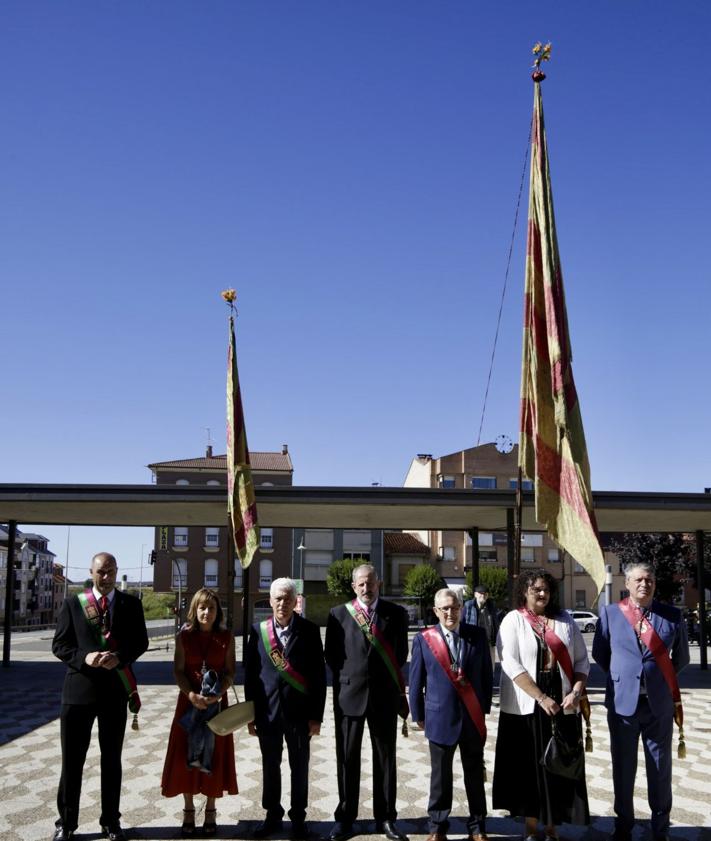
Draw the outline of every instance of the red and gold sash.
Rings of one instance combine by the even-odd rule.
[[[281,678],[299,692],[306,694],[308,690],[307,680],[288,662],[280,645],[275,631],[273,619],[267,619],[260,623],[260,632],[263,644],[270,661],[279,674]]]
[[[399,714],[405,720],[409,713],[409,706],[407,699],[404,678],[391,645],[377,625],[369,620],[360,606],[356,598],[350,603],[346,603],[345,607],[373,647],[381,657],[388,671],[399,690],[401,696]]]
[[[520,612],[538,635],[543,635],[543,641],[553,653],[562,670],[566,676],[572,688],[574,681],[574,676],[573,665],[567,647],[553,629],[542,623],[537,624],[534,619],[526,608],[518,608]]]
[[[86,620],[95,633],[99,647],[105,651],[117,652],[118,648],[116,641],[108,630],[103,627],[103,615],[91,588],[78,594],[79,602]],[[115,669],[127,694],[129,710],[134,714],[133,729],[138,729],[137,719],[136,717],[141,707],[141,701],[137,689],[137,684],[130,666]]]
[[[443,670],[452,684],[465,707],[482,740],[482,745],[486,742],[487,732],[484,715],[478,698],[472,686],[464,677],[462,671],[453,672],[449,649],[442,635],[436,626],[421,632],[423,638],[436,660]]]

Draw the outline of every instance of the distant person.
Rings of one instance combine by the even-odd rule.
[[[184,799],[183,819],[181,831],[183,837],[192,837],[196,832],[194,795],[201,794],[206,796],[202,835],[211,836],[216,834],[216,799],[226,794],[237,794],[233,735],[215,736],[206,724],[213,713],[228,706],[226,692],[233,683],[235,671],[235,646],[233,633],[224,627],[224,616],[218,594],[212,589],[202,588],[193,595],[188,611],[186,626],[177,636],[174,657],[174,678],[180,691],[173,719],[161,780],[162,796],[172,797],[182,794]],[[197,732],[187,724],[191,720],[201,728]]]
[[[570,745],[582,745],[582,730],[579,701],[585,690],[589,668],[586,646],[581,633],[571,616],[559,608],[557,580],[544,569],[521,571],[517,582],[515,601],[517,607],[505,616],[499,629],[498,652],[501,663],[500,713],[496,747],[492,800],[493,809],[504,809],[525,819],[525,841],[536,841],[539,822],[544,827],[546,841],[558,841],[556,825],[563,823],[589,824],[590,820],[585,778],[572,779],[552,773],[540,763],[551,736],[554,719],[559,736]]]
[[[364,563],[353,570],[352,585],[356,597],[352,602],[332,608],[328,618],[325,642],[325,659],[333,674],[333,689],[339,802],[335,812],[335,824],[329,836],[330,841],[345,841],[353,835],[359,806],[362,740],[366,721],[369,729],[373,761],[373,808],[377,831],[392,841],[408,841],[396,823],[396,749],[398,713],[408,715],[408,709],[401,669],[408,658],[408,614],[402,607],[379,597],[380,582],[373,566]]]
[[[474,589],[474,598],[465,602],[462,617],[462,621],[468,624],[480,627],[484,632],[487,640],[493,666],[496,661],[496,642],[500,623],[495,603],[490,597],[488,588],[484,584],[479,584]]]
[[[484,785],[484,746],[486,735],[485,716],[491,708],[493,671],[485,632],[477,626],[460,623],[461,606],[457,592],[444,588],[435,594],[435,611],[440,623],[414,636],[409,677],[410,705],[413,719],[424,729],[429,746],[431,768],[428,810],[430,835],[426,841],[446,841],[453,798],[453,760],[458,746],[461,759],[468,805],[467,827],[470,841],[487,841],[485,820],[487,812]]]
[[[306,818],[311,737],[319,735],[324,712],[326,693],[326,679],[320,628],[294,611],[297,599],[296,583],[290,578],[277,578],[271,583],[270,600],[273,616],[252,626],[248,643],[245,667],[245,698],[254,702],[256,718],[249,725],[249,733],[258,736],[262,759],[262,806],[266,812],[265,818],[253,833],[253,837],[263,839],[281,831],[284,812],[281,802],[281,765],[283,745],[286,741],[291,776],[290,801],[291,839],[306,839],[309,835]]]
[[[52,841],[67,841],[78,828],[80,796],[84,766],[94,721],[98,719],[98,734],[101,757],[101,813],[99,821],[103,835],[111,841],[124,841],[125,837],[120,824],[120,799],[122,775],[121,755],[127,718],[127,705],[135,715],[141,707],[131,666],[148,648],[148,640],[141,600],[115,589],[117,562],[113,555],[103,552],[94,555],[89,571],[93,586],[83,592],[66,598],[60,610],[52,645],[52,653],[68,666],[63,688],[60,722],[62,762],[57,801],[59,816]]]
[[[593,658],[607,674],[605,702],[608,712],[613,775],[615,820],[614,841],[630,841],[635,819],[633,803],[639,738],[643,740],[653,841],[667,841],[672,803],[672,747],[674,718],[681,712],[681,699],[676,675],[690,662],[686,626],[678,609],[654,599],[656,581],[653,565],[646,563],[633,563],[625,566],[625,585],[630,595],[619,602],[601,608],[592,648]]]

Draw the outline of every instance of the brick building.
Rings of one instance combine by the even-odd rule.
[[[194,593],[204,585],[218,591],[224,607],[231,601],[236,626],[241,622],[243,581],[241,567],[237,559],[234,564],[236,572],[233,591],[229,593],[226,512],[225,505],[225,523],[207,527],[167,524],[156,528],[155,537],[156,561],[154,575],[154,591],[159,592],[175,592],[177,605],[179,599],[187,604]],[[250,565],[250,600],[253,604],[266,598],[273,578],[292,574],[292,530],[288,528],[271,528],[268,523],[261,523],[261,543]],[[223,486],[226,494],[227,468],[226,455],[214,455],[209,445],[204,457],[159,462],[148,465],[157,485]],[[254,485],[292,485],[293,468],[287,445],[283,445],[281,452],[250,452]]]
[[[404,482],[405,487],[471,488],[485,490],[516,489],[518,481],[518,445],[487,444],[452,453],[436,458],[428,454],[420,454],[413,459]],[[559,580],[562,605],[569,608],[590,606],[597,592],[589,575],[543,531],[523,532],[521,551],[521,567],[543,567]],[[432,559],[443,578],[452,583],[464,583],[466,571],[472,568],[472,540],[467,532],[430,530],[411,532],[429,546]],[[499,531],[493,523],[491,531],[480,530],[478,535],[480,568],[489,564],[505,568],[507,564],[507,538],[505,524],[501,522]],[[619,570],[619,564],[613,553],[605,552],[606,562],[613,566],[613,599],[619,599],[624,590],[624,579]],[[524,478],[523,490],[532,490],[532,483]]]
[[[49,625],[53,624],[56,618],[53,590],[53,567],[55,555],[48,548],[48,539],[42,535],[16,530],[14,564],[15,568],[14,597],[11,624],[16,627],[27,627]],[[7,527],[0,526],[0,593],[5,593],[7,570],[8,533]],[[4,597],[0,601],[0,619],[4,621]]]

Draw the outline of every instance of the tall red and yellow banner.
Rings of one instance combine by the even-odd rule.
[[[259,544],[259,530],[254,486],[252,480],[250,461],[238,373],[234,325],[234,289],[222,293],[223,297],[230,304],[231,312],[229,319],[229,343],[227,369],[227,463],[228,513],[233,532],[236,552],[243,568],[248,567]]]
[[[525,288],[519,462],[522,472],[534,482],[536,520],[546,527],[550,536],[591,575],[599,593],[605,582],[605,565],[593,509],[589,464],[580,407],[573,378],[572,360],[561,268],[556,233],[540,83],[545,76],[538,71],[534,76],[534,96]]]

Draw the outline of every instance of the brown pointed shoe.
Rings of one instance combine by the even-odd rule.
[[[432,832],[425,841],[448,841],[446,833]]]
[[[490,841],[486,833],[470,833],[468,837],[468,841]]]

